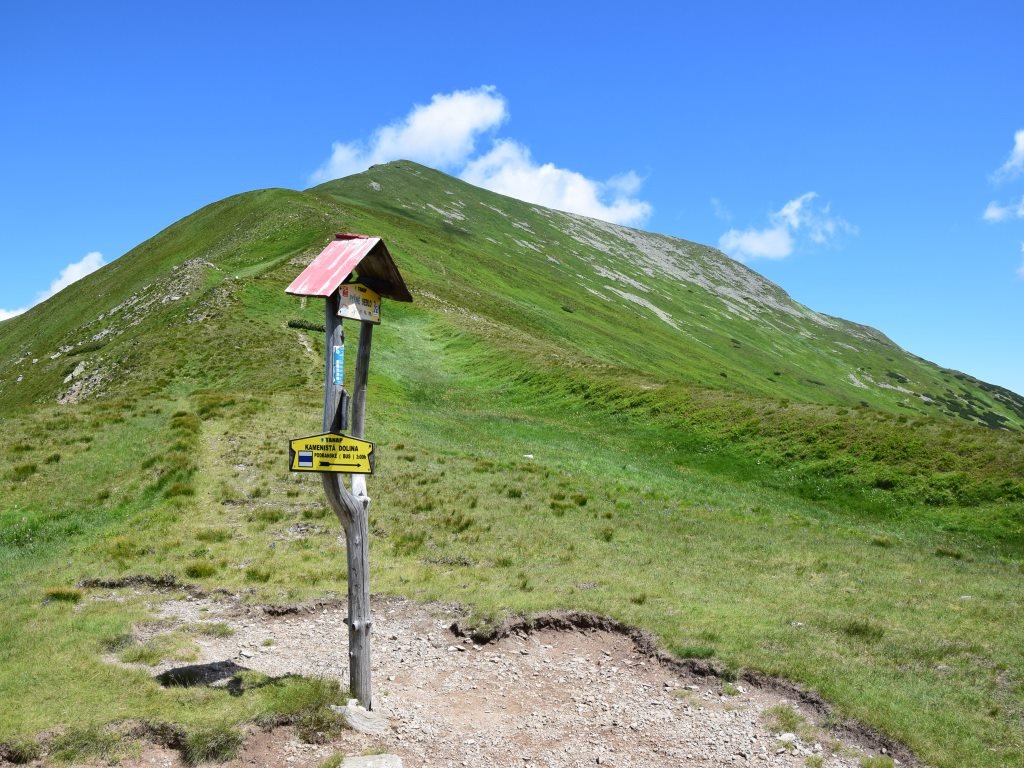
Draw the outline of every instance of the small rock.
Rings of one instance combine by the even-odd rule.
[[[379,736],[384,735],[390,730],[387,720],[380,714],[369,711],[362,707],[356,699],[351,699],[346,706],[329,705],[331,709],[341,715],[351,728],[360,733]]]
[[[403,765],[402,760],[399,756],[389,754],[346,757],[342,763],[342,768],[402,768]]]

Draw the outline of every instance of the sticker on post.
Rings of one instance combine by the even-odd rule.
[[[373,474],[375,460],[373,443],[359,438],[333,433],[323,434],[290,440],[289,445],[289,467],[291,471],[334,472],[352,474]]]
[[[337,386],[343,386],[344,382],[344,358],[345,354],[344,345],[336,345],[333,349],[333,383]]]
[[[359,283],[352,283],[339,285],[339,306],[338,317],[376,324],[380,324],[381,299],[380,295],[366,286]]]

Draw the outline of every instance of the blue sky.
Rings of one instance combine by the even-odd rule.
[[[106,3],[5,3],[0,11],[1,174],[0,317],[32,304],[205,204],[238,192],[269,186],[304,188],[322,178],[398,153],[494,188],[724,248],[816,310],[877,327],[914,354],[1024,393],[1024,44],[1024,7],[1019,3],[701,3],[524,2],[500,7],[477,3]]]

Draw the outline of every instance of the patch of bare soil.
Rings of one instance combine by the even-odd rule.
[[[336,751],[351,756],[384,752],[400,756],[406,768],[425,766],[554,767],[596,766],[761,766],[857,768],[862,758],[885,750],[896,757],[896,765],[917,764],[910,755],[870,739],[868,734],[822,727],[822,703],[787,686],[753,678],[728,683],[714,676],[706,663],[690,665],[657,654],[645,634],[592,616],[570,614],[500,627],[492,641],[456,634],[462,614],[455,606],[419,604],[399,599],[374,598],[373,673],[374,711],[387,717],[391,730],[382,738],[347,731],[328,745],[302,744],[292,728],[248,729],[240,756],[226,764],[232,768],[255,766],[315,767]],[[218,670],[253,669],[272,676],[294,674],[334,678],[347,685],[347,632],[344,605],[330,600],[292,610],[245,607],[232,598],[191,595],[159,605],[162,631],[197,622],[225,622],[235,630],[231,637],[200,637],[200,664],[211,665],[210,684],[218,684]],[[178,751],[149,741],[140,754],[121,763],[129,768],[184,766]],[[773,732],[771,708],[781,705],[797,709],[804,724],[791,733]],[[173,674],[173,665],[165,664],[152,670],[157,675]]]

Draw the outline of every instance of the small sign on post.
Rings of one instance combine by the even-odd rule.
[[[289,445],[290,463],[290,471],[337,472],[351,474],[372,474],[375,461],[374,443],[353,437],[331,433],[327,433],[308,437],[291,440]]]
[[[368,498],[364,476],[373,473],[376,458],[373,443],[364,439],[366,397],[373,326],[380,323],[381,297],[410,303],[413,299],[381,238],[350,234],[339,234],[285,290],[292,295],[325,298],[325,380],[322,434],[289,440],[289,469],[294,472],[319,472],[327,498],[345,530],[348,571],[348,631],[351,691],[366,710],[373,710],[370,671],[370,631],[372,627],[369,599]],[[343,322],[345,318],[361,322],[351,402],[351,435],[342,434],[348,420],[349,397],[344,390],[344,339]],[[350,477],[350,488],[342,481],[346,475]],[[358,281],[348,280],[357,271]]]
[[[380,295],[366,286],[358,283],[340,285],[339,292],[340,305],[339,317],[377,324],[380,324],[381,299]]]

